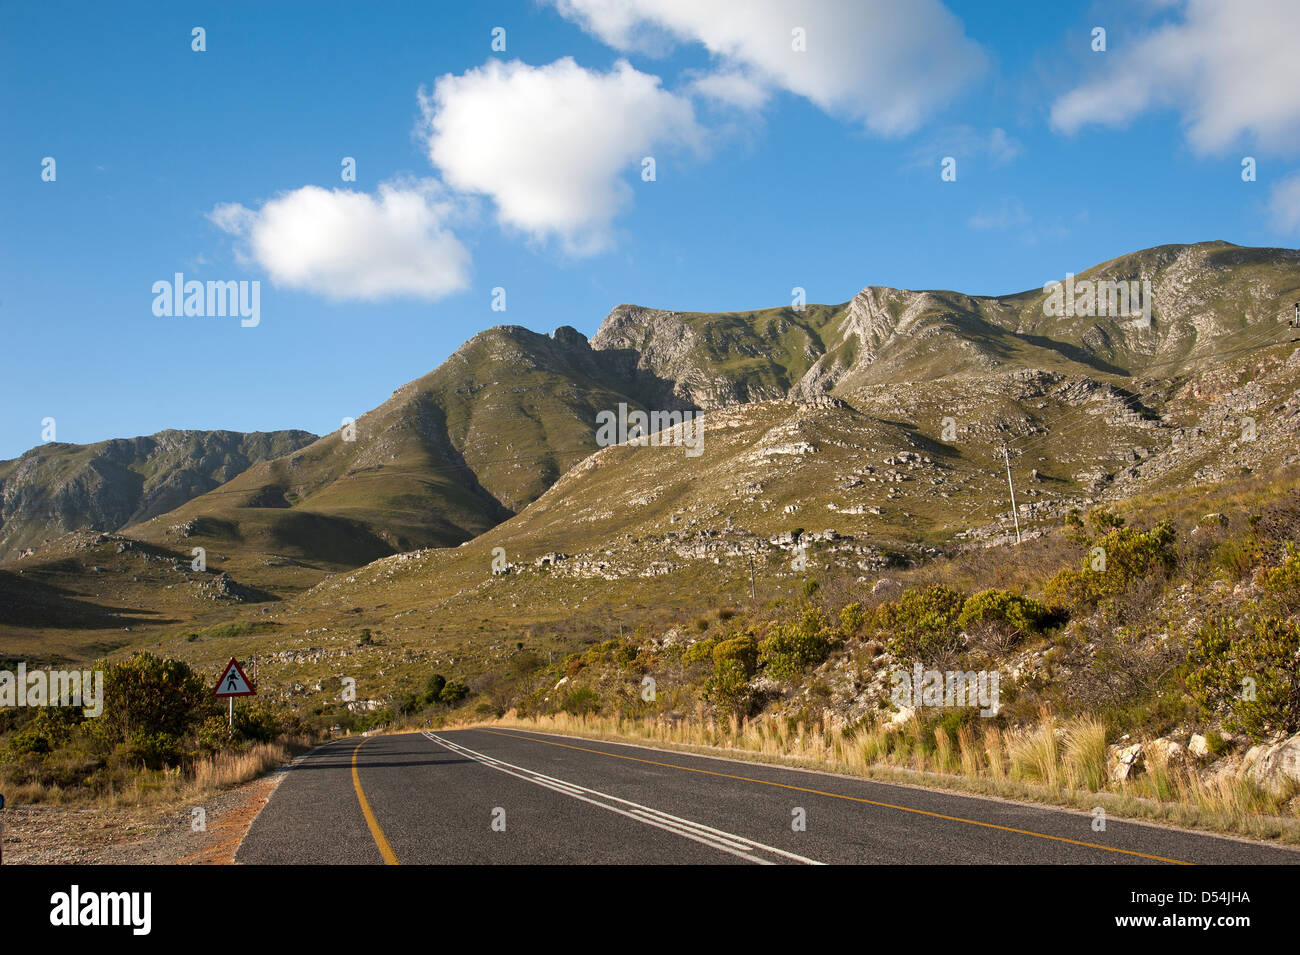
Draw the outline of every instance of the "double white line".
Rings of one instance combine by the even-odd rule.
[[[783,861],[819,866],[823,863],[621,798],[609,795],[506,762],[469,749],[432,733],[423,733],[426,737],[453,752],[501,772],[640,822],[672,833],[757,864],[771,865]]]

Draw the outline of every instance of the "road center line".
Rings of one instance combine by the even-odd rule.
[[[373,839],[386,865],[396,865],[400,864],[373,812],[363,790],[359,776],[358,767],[358,753],[360,749],[369,739],[365,738],[353,749],[352,760],[352,777],[356,794],[363,814]]]
[[[860,803],[1048,840],[1055,841],[1120,854],[1124,854],[1177,865],[1194,865],[1189,862],[1042,833],[868,799],[755,778],[612,753],[543,739],[484,728],[480,731],[543,744],[657,766],[758,784]]]
[[[820,865],[817,861],[625,799],[584,787],[488,756],[431,733],[423,733],[426,737],[455,753],[474,760],[493,769],[642,823],[671,833],[757,864],[774,865],[773,859],[763,857],[768,854],[803,864]]]

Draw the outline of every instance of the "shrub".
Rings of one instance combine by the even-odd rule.
[[[7,744],[6,756],[10,759],[17,759],[29,755],[43,755],[49,753],[52,747],[50,738],[34,726],[29,725],[11,736]]]
[[[687,647],[682,653],[682,663],[688,665],[702,663],[712,659],[713,650],[717,643],[716,639],[711,638],[698,641]]]
[[[704,684],[703,693],[705,699],[720,710],[740,718],[748,716],[752,708],[753,699],[748,676],[741,662],[735,659],[724,659],[716,664],[714,675]]]
[[[1040,631],[1050,615],[1047,607],[1037,601],[1006,590],[993,588],[978,592],[965,600],[957,622],[959,627],[964,628],[976,623],[995,622],[1004,624],[1024,635]]]
[[[439,702],[450,706],[454,706],[464,700],[469,694],[469,688],[464,684],[454,681],[450,681],[444,685],[439,694]]]
[[[1105,598],[1121,595],[1136,582],[1158,572],[1168,573],[1174,567],[1177,557],[1175,547],[1176,533],[1171,521],[1163,521],[1147,532],[1128,527],[1118,527],[1093,540],[1088,553],[1083,557],[1079,571],[1067,568],[1057,572],[1046,584],[1045,594],[1049,602],[1072,609],[1079,609],[1093,605]],[[1104,569],[1096,569],[1098,547],[1104,562]]]
[[[1260,581],[1266,595],[1266,600],[1282,614],[1288,616],[1300,612],[1300,552],[1294,544],[1289,544],[1287,557],[1281,565],[1265,570]]]
[[[230,747],[235,741],[233,728],[229,726],[227,714],[209,716],[199,727],[197,733],[197,744],[201,753],[213,753]]]
[[[757,636],[752,629],[743,634],[717,643],[714,647],[712,653],[715,669],[719,669],[726,663],[737,663],[747,678],[757,669],[759,648]]]
[[[117,750],[118,756],[126,762],[142,765],[150,769],[160,769],[167,765],[179,762],[185,754],[181,740],[173,734],[162,732],[150,732],[143,730],[136,730],[131,733],[127,739]]]
[[[860,633],[867,622],[868,615],[859,602],[855,602],[847,605],[841,609],[839,617],[841,631],[847,637],[855,636]]]
[[[959,618],[966,599],[960,592],[941,585],[931,585],[922,589],[909,588],[896,601],[883,604],[872,612],[872,623],[887,635],[887,646],[897,658],[925,662],[937,662],[961,649]]]
[[[234,708],[233,729],[243,739],[258,742],[271,742],[281,734],[280,718],[273,712],[258,703],[238,705]]]
[[[446,679],[441,673],[434,673],[427,679],[421,699],[422,703],[426,705],[436,703],[440,701],[441,694],[447,683]]]
[[[575,689],[566,695],[561,708],[572,715],[579,716],[593,714],[600,710],[600,702],[598,694],[592,688],[583,687]]]
[[[1300,629],[1295,624],[1267,614],[1258,613],[1240,618],[1240,624],[1228,617],[1212,618],[1201,625],[1188,658],[1192,668],[1186,683],[1192,696],[1207,714],[1223,713],[1229,729],[1243,732],[1258,742],[1279,730],[1292,734],[1300,730]]]
[[[206,683],[183,661],[160,658],[148,653],[141,653],[128,660],[115,663],[105,667],[103,714],[93,722],[94,733],[110,745],[135,739],[142,753],[156,753],[167,747],[157,741],[163,737],[173,741],[187,734],[200,719],[211,702]]]
[[[806,608],[797,620],[775,628],[759,643],[759,664],[775,679],[793,680],[807,667],[825,659],[838,636],[831,627],[825,612],[815,608]]]

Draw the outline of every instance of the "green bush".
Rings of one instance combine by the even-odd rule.
[[[1171,571],[1177,559],[1176,532],[1171,522],[1163,521],[1147,532],[1128,527],[1118,527],[1093,540],[1078,570],[1066,568],[1057,572],[1047,583],[1045,592],[1048,602],[1074,610],[1082,609],[1094,605],[1102,599],[1123,594],[1136,582],[1154,573]],[[1097,569],[1098,556],[1097,547],[1104,562],[1104,569]]]
[[[53,748],[50,738],[36,727],[29,725],[21,730],[14,733],[8,741],[6,755],[7,759],[17,759],[30,755],[41,755],[48,754]]]
[[[966,601],[965,596],[956,590],[937,584],[920,589],[908,588],[896,601],[883,604],[873,611],[871,623],[886,636],[888,649],[897,659],[933,663],[961,650],[959,619]]]
[[[682,662],[686,665],[702,663],[712,659],[713,650],[717,643],[715,638],[700,640],[688,646],[682,653]]]
[[[561,705],[562,710],[576,716],[580,716],[597,713],[600,708],[600,700],[598,695],[592,688],[582,687],[573,690],[567,694]]]
[[[861,632],[868,620],[868,613],[859,603],[853,602],[842,608],[839,615],[841,632],[847,637],[855,636]]]
[[[1288,544],[1288,555],[1281,565],[1265,570],[1261,576],[1261,585],[1265,593],[1267,602],[1282,614],[1288,616],[1300,613],[1300,552],[1294,544]]]
[[[133,764],[138,764],[150,769],[160,769],[180,762],[186,754],[182,740],[171,733],[134,730],[117,749],[117,756],[124,761]]]
[[[1265,613],[1256,613],[1241,618],[1241,627],[1233,617],[1210,618],[1200,627],[1189,655],[1190,671],[1187,681],[1189,693],[1207,715],[1223,714],[1226,725],[1258,742],[1279,731],[1292,735],[1300,730],[1300,626]]]
[[[1050,616],[1048,608],[1037,601],[1004,589],[990,588],[976,593],[965,600],[957,621],[958,626],[963,629],[973,624],[987,622],[1003,623],[1023,635],[1039,632]]]
[[[759,649],[757,636],[752,629],[744,634],[718,642],[713,648],[712,655],[716,670],[727,663],[737,663],[747,678],[757,670]]]
[[[434,673],[427,679],[421,699],[422,703],[427,705],[439,702],[443,690],[447,683],[446,677],[438,673]]]
[[[759,644],[759,663],[774,679],[795,680],[804,669],[825,659],[838,637],[824,612],[816,608],[806,608],[796,621],[774,628]]]
[[[705,700],[727,714],[742,718],[748,716],[752,708],[752,692],[749,685],[749,677],[740,661],[733,659],[724,659],[716,664],[714,675],[704,684],[703,693]]]
[[[197,744],[200,751],[204,753],[213,753],[231,747],[235,741],[235,731],[228,723],[228,716],[224,714],[209,716],[199,727],[196,734]]]
[[[255,703],[245,703],[234,706],[233,727],[236,734],[243,739],[258,742],[270,742],[279,736],[282,729],[279,717],[265,706]]]
[[[469,694],[469,688],[465,685],[458,682],[452,681],[446,683],[441,690],[439,694],[439,702],[448,705],[453,706],[464,700]]]
[[[141,752],[151,753],[167,747],[156,742],[163,738],[173,742],[187,735],[213,705],[206,682],[183,661],[160,658],[148,653],[143,653],[105,667],[103,714],[92,722],[95,735],[112,746],[133,739],[139,743]]]

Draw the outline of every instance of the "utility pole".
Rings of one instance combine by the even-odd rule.
[[[1003,449],[1010,495],[1012,514],[1015,527],[1017,543],[1021,543],[1021,534],[1018,522],[1017,508],[1014,493],[1014,489],[1009,462],[1009,455],[1007,446],[1004,444]]]
[[[751,602],[756,605],[756,596],[755,573],[754,568],[753,555],[749,554],[748,556],[751,575]]]

